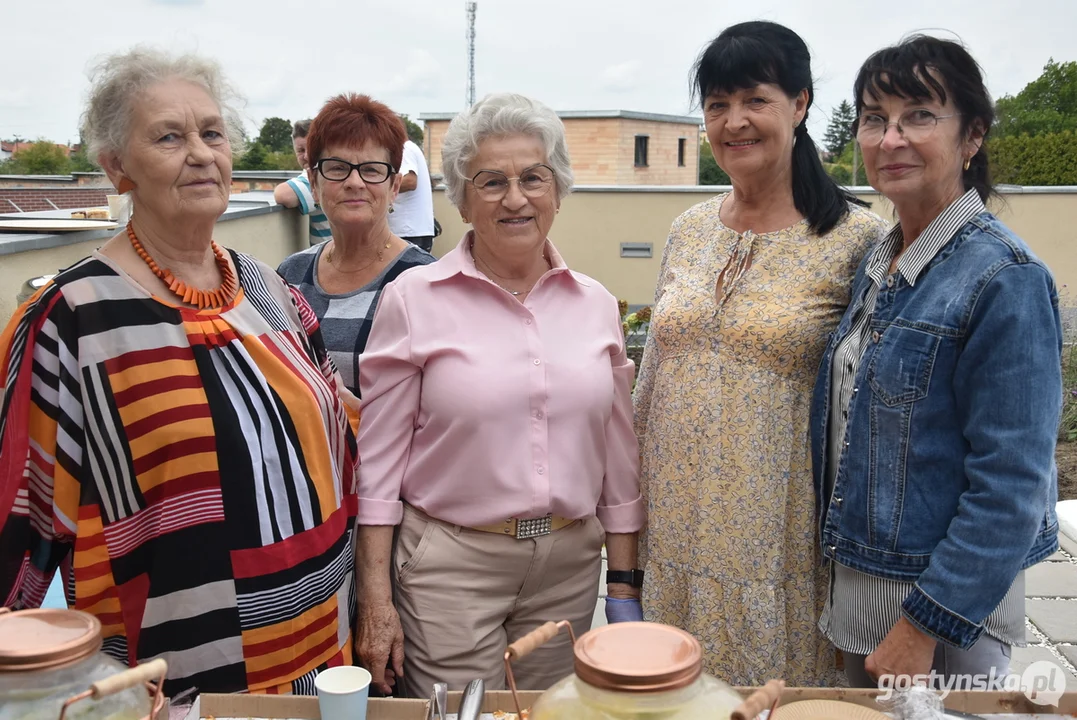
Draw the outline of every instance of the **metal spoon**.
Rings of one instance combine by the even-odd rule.
[[[460,708],[458,714],[458,720],[478,720],[481,713],[484,696],[484,680],[480,678],[470,681],[464,691],[461,700]]]

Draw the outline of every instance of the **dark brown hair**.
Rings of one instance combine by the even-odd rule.
[[[693,91],[704,105],[711,93],[753,88],[761,84],[776,84],[791,99],[806,89],[808,98],[803,119],[796,127],[792,161],[792,188],[794,203],[798,211],[803,214],[815,234],[822,235],[834,228],[848,213],[850,203],[865,204],[840,186],[826,173],[807,127],[808,114],[814,100],[809,50],[802,38],[795,32],[779,24],[766,21],[751,21],[734,25],[723,30],[700,55],[693,69]]]
[[[858,117],[863,110],[865,94],[877,100],[886,95],[916,100],[936,99],[945,103],[949,97],[960,116],[962,134],[966,135],[975,128],[983,133],[983,143],[963,174],[964,190],[975,189],[984,202],[995,192],[991,178],[986,145],[987,136],[995,119],[994,105],[984,82],[981,68],[968,51],[956,42],[918,34],[909,37],[896,45],[879,50],[867,59],[859,70],[854,86],[856,112]]]

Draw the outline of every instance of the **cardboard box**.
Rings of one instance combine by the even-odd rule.
[[[501,691],[486,691],[482,708],[482,713],[491,713],[498,711],[516,713],[516,708],[511,691],[505,690]],[[530,708],[542,693],[538,691],[517,691],[523,709]],[[450,713],[458,712],[463,692],[453,691],[448,693],[448,709]]]
[[[1057,705],[1036,705],[1019,692],[973,691],[951,691],[944,700],[944,705],[947,709],[976,714],[1069,715],[1077,714],[1077,691],[1064,692]],[[838,688],[803,688],[793,687],[783,690],[780,706],[803,700],[822,699],[849,702],[879,710],[876,699],[881,690]],[[483,712],[503,711],[516,713],[511,691],[488,691],[484,696]],[[542,693],[534,691],[520,691],[518,695],[523,708],[530,708]],[[448,706],[451,713],[458,710],[462,692],[449,692]],[[744,696],[751,694],[756,688],[739,687],[735,689]]]
[[[220,718],[238,718],[242,720],[264,718],[268,720],[321,720],[317,697],[302,696],[201,694],[183,720],[204,720],[209,717]],[[371,698],[368,702],[367,720],[429,720],[429,703],[425,700]]]
[[[1021,692],[977,691],[951,691],[943,700],[944,708],[974,714],[1071,715],[1077,713],[1077,692],[1071,691],[1063,693],[1057,705],[1038,705],[1033,703]],[[854,703],[875,709],[881,709],[875,701],[881,690],[838,688],[793,688],[783,690],[779,707],[802,700],[823,699]],[[737,691],[746,696],[756,689],[737,687]]]

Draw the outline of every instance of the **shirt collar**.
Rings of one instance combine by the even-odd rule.
[[[976,189],[971,189],[952,203],[932,221],[901,256],[898,262],[898,270],[910,285],[914,286],[925,268],[962,227],[986,209]],[[882,284],[889,272],[889,266],[904,241],[901,225],[897,224],[871,254],[868,266],[867,273],[878,285]]]
[[[447,253],[430,267],[431,281],[447,280],[458,275],[463,275],[480,279],[487,282],[492,282],[477,269],[471,250],[471,243],[474,231],[468,230],[454,249]],[[552,270],[556,274],[567,274],[576,282],[581,285],[590,286],[587,278],[569,269],[563,258],[551,241],[547,239],[545,243],[545,252],[550,261]]]

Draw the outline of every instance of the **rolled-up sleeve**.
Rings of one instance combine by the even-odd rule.
[[[358,442],[360,462],[358,525],[396,525],[402,520],[403,506],[400,497],[402,482],[411,452],[415,425],[420,400],[421,370],[412,360],[411,345],[411,328],[405,301],[394,284],[389,284],[381,294],[365,350],[360,360],[359,381],[362,408]]]
[[[618,341],[616,352],[611,355],[611,364],[614,377],[614,399],[613,410],[606,428],[606,465],[602,490],[596,513],[605,530],[611,533],[628,533],[637,532],[644,526],[645,512],[639,485],[639,454],[637,440],[633,425],[632,388],[635,367],[633,361],[627,357],[620,321],[615,310],[613,315]]]

